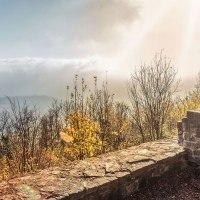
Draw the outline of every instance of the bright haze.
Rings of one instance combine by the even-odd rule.
[[[130,75],[141,62],[150,62],[154,55],[164,49],[164,54],[171,58],[178,71],[178,77],[182,79],[182,88],[186,91],[193,87],[198,71],[200,71],[200,48],[199,44],[200,38],[200,0],[194,0],[96,0],[0,0],[0,96],[6,96],[47,95],[60,98],[65,97],[66,86],[73,83],[73,78],[75,74],[88,79],[89,85],[93,80],[93,76],[98,76],[100,80],[104,79],[107,71],[109,86],[110,90],[115,93],[120,97],[126,94],[126,85]]]

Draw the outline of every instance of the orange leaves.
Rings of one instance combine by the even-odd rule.
[[[67,132],[60,132],[60,138],[67,143],[69,143],[73,142],[74,138],[66,133]]]

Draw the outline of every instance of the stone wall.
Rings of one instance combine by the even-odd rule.
[[[36,200],[41,199],[48,199],[85,200],[116,200],[125,198],[137,191],[151,184],[161,176],[175,170],[180,170],[188,165],[185,159],[185,152],[182,147],[178,145],[177,138],[173,138],[152,142],[146,143],[126,149],[102,155],[82,161],[78,161],[66,164],[65,166],[52,168],[40,171],[33,174],[28,174],[23,177],[17,178],[7,181],[0,182],[0,199],[10,200],[11,199],[32,199]]]
[[[178,122],[177,127],[178,127],[178,131],[179,143],[181,145],[186,149],[188,157],[188,161],[197,165],[200,165],[200,112],[199,110],[196,110],[192,111],[188,111],[186,117],[181,120],[183,121]]]

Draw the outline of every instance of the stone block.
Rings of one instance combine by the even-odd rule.
[[[183,118],[182,121],[182,129],[183,133],[186,132],[188,132],[189,129],[188,120],[187,118]]]
[[[196,137],[199,138],[200,138],[200,127],[199,125],[196,129]]]
[[[198,110],[192,110],[187,112],[187,117],[182,119],[183,138],[183,142],[182,143],[184,148],[185,148],[188,155],[188,161],[192,162],[196,162],[197,166],[198,165],[200,164],[200,125],[200,111]],[[181,126],[180,121],[177,125],[179,131],[181,128]]]
[[[139,185],[138,180],[134,180],[133,182],[126,184],[120,186],[120,197],[123,198],[127,197],[134,193],[134,192],[138,191],[139,187]]]

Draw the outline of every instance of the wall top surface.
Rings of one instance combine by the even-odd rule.
[[[8,181],[4,181],[0,182],[0,199],[7,199],[5,200],[14,199],[59,199],[88,190],[94,190],[100,186],[112,181],[117,180],[131,173],[136,172],[146,167],[154,165],[156,163],[179,154],[184,153],[184,149],[177,143],[177,137],[161,140],[153,142],[145,143],[138,146],[134,146],[130,148],[109,153],[95,157],[82,161],[69,162],[64,166],[51,168],[39,171],[33,174],[29,174],[23,177],[15,178]]]

